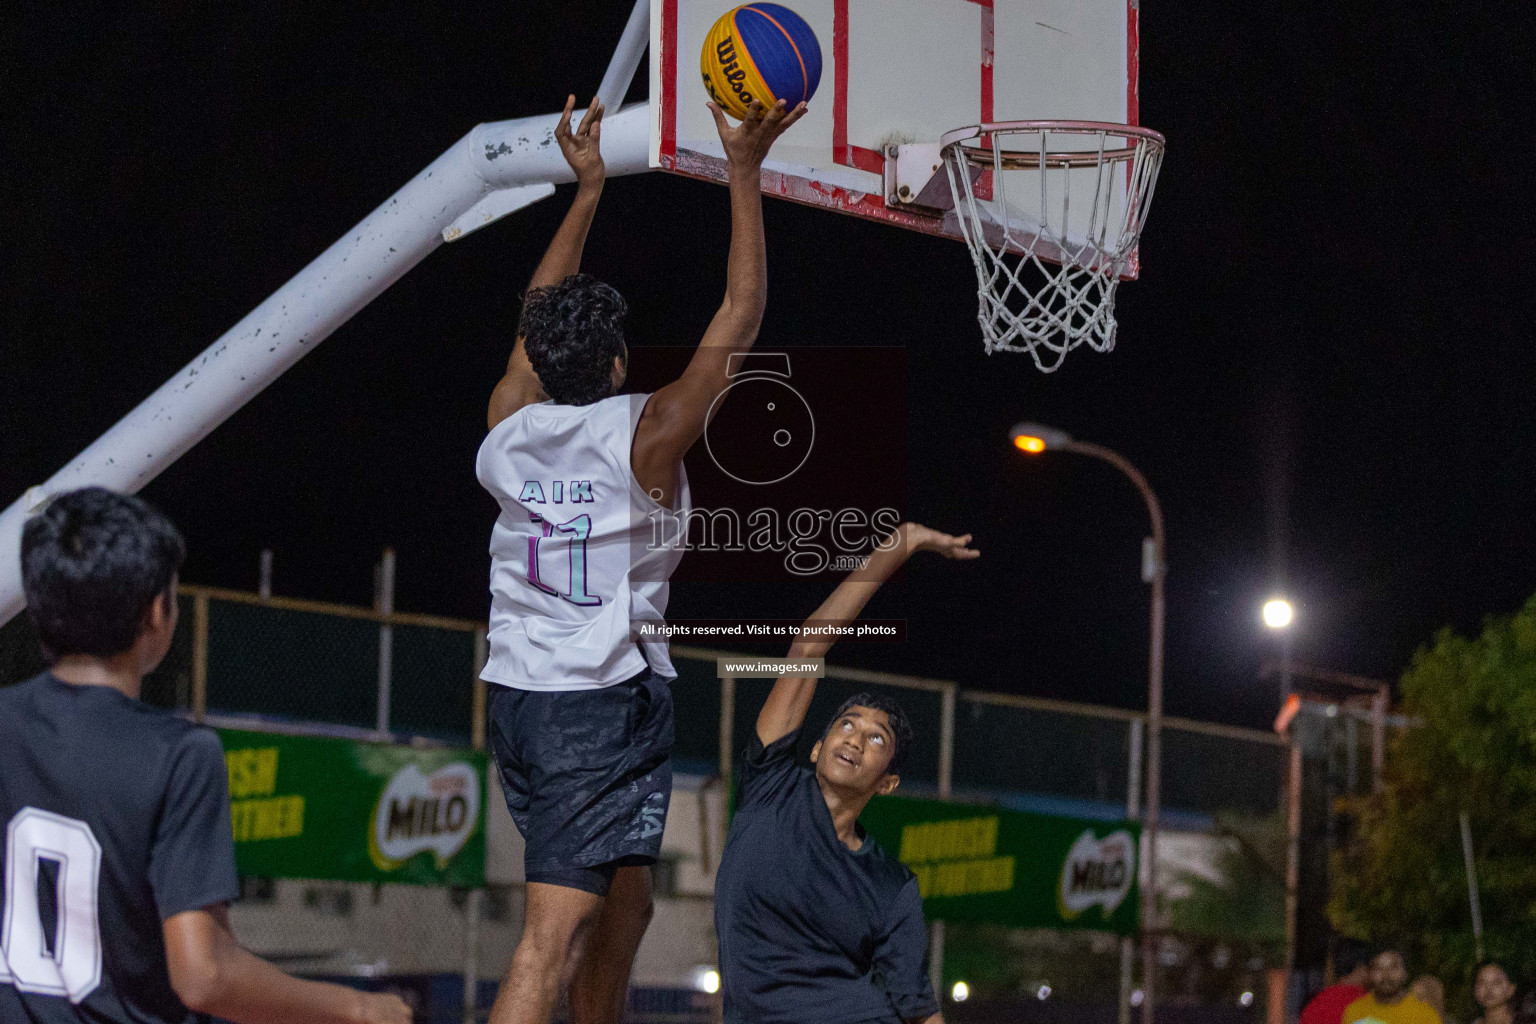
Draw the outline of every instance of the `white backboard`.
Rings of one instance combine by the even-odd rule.
[[[1137,124],[1137,0],[779,0],[806,20],[817,36],[823,59],[822,81],[805,117],[776,144],[764,168],[765,193],[925,232],[960,237],[953,217],[885,203],[883,175],[886,145],[937,141],[944,132],[967,125],[1004,120],[1063,119]],[[723,156],[699,70],[700,49],[709,26],[741,0],[652,0],[650,62],[650,166],[708,180],[725,181]]]

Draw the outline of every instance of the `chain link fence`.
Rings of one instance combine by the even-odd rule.
[[[143,700],[220,725],[425,745],[483,746],[484,685],[476,677],[485,657],[484,624],[187,586],[179,599],[182,625],[163,665],[144,681]],[[1269,861],[1286,782],[1287,749],[1278,737],[1254,731],[1165,718],[1160,889],[1164,907],[1160,989],[1187,1005],[1223,1003],[1235,1010],[1261,985],[1263,970],[1275,965],[1273,905],[1283,899],[1283,874]],[[905,706],[918,731],[903,774],[904,791],[1076,817],[1120,820],[1139,777],[1144,716],[1137,712],[962,689],[956,683],[828,666],[807,719],[803,758],[838,704],[860,691],[892,697]],[[232,917],[250,947],[301,974],[402,988],[425,1021],[463,1020],[467,979],[482,1018],[521,931],[523,887],[515,880],[472,891],[410,886],[249,878]],[[678,829],[701,833],[673,845],[700,849],[697,884],[658,887],[682,908],[659,915],[649,961],[654,979],[670,975],[669,985],[633,989],[627,1020],[681,1024],[711,1020],[718,1000],[693,989],[690,977],[714,941],[706,901],[727,824],[704,800],[747,745],[771,679],[720,680],[716,660],[734,652],[675,646],[676,772],[699,812],[674,815]],[[1121,968],[1114,937],[955,925],[948,929],[945,982],[966,977],[977,1000],[953,1009],[957,1019],[984,1019],[983,1008],[1002,999],[1018,1019],[1049,1020],[1076,1006],[1079,1020],[1097,1019],[1112,1010]],[[20,681],[45,667],[25,615],[0,629],[0,683]],[[1345,728],[1339,730],[1335,756],[1354,790],[1368,774]],[[494,785],[488,795],[491,814],[504,814]]]

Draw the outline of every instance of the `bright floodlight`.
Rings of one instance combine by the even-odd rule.
[[[1252,991],[1244,991],[1239,998],[1239,1005],[1245,1008],[1251,1007],[1254,1001],[1254,995]]]
[[[707,994],[714,994],[719,991],[721,982],[720,976],[717,970],[710,968],[706,968],[697,972],[695,978],[695,984],[698,989]]]
[[[1010,432],[1010,438],[1017,449],[1032,454],[1037,454],[1050,449],[1063,447],[1071,441],[1071,435],[1064,431],[1036,423],[1024,422],[1015,425]]]
[[[953,985],[951,993],[953,1001],[958,1003],[966,1001],[968,999],[970,992],[968,984],[964,981],[958,981]]]
[[[1289,601],[1282,598],[1275,598],[1268,601],[1263,605],[1262,614],[1265,625],[1272,629],[1282,629],[1287,627],[1291,624],[1294,614],[1293,607]]]

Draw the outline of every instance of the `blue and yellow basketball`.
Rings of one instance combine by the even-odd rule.
[[[748,3],[730,11],[717,20],[707,35],[701,54],[701,71],[706,91],[725,112],[737,118],[744,118],[753,99],[759,100],[766,109],[782,98],[789,110],[811,99],[819,83],[823,61],[819,44],[809,25],[793,11],[776,3]]]

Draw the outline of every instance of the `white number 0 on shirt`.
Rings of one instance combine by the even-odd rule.
[[[24,992],[68,997],[71,1003],[79,1003],[101,984],[102,953],[98,913],[98,886],[102,855],[100,846],[87,823],[28,806],[16,814],[8,824],[6,842],[3,928],[0,932],[0,984],[10,984]],[[42,859],[57,863],[57,913],[52,951],[48,946],[38,892]]]

